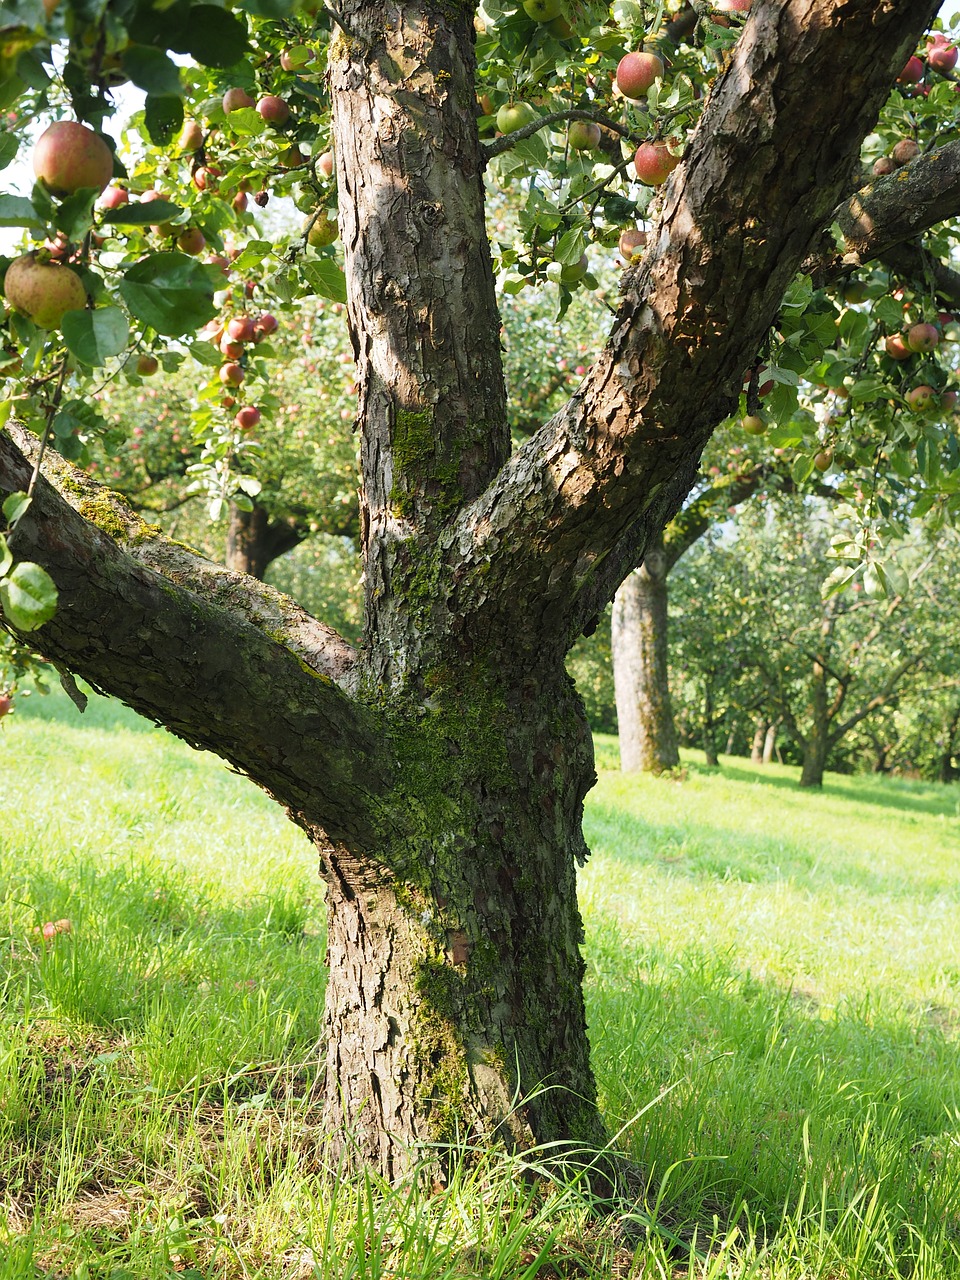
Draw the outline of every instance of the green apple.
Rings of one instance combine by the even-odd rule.
[[[536,112],[529,104],[522,102],[512,102],[501,105],[496,115],[496,122],[498,130],[503,134],[511,133],[533,122],[537,117]]]
[[[563,0],[524,0],[523,9],[529,17],[540,23],[547,23],[558,17],[563,13],[564,7]]]
[[[570,123],[568,130],[568,141],[571,149],[575,151],[594,151],[599,147],[601,140],[601,133],[600,126],[594,122],[579,120],[575,120]]]

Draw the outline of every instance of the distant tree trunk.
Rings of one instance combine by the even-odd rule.
[[[755,764],[764,763],[764,754],[765,742],[768,732],[768,724],[765,716],[760,716],[756,719],[751,749],[751,762]]]
[[[822,787],[829,743],[826,674],[823,663],[815,658],[811,677],[810,728],[805,737],[800,787]]]
[[[708,767],[717,767],[719,763],[715,740],[716,724],[714,717],[714,708],[712,692],[712,682],[708,680],[705,687],[704,698],[703,733],[703,748],[705,755],[705,762]]]
[[[960,725],[960,704],[958,704],[949,720],[945,723],[943,740],[944,746],[940,760],[938,777],[940,781],[944,783],[952,782],[960,778],[960,772],[954,764],[956,754],[955,741]]]
[[[612,612],[611,641],[619,732],[621,767],[625,772],[645,771],[656,773],[679,766],[679,756],[668,682],[667,653],[667,561],[661,537],[647,553],[639,569],[630,574],[617,591]]]
[[[226,566],[233,571],[243,573],[262,581],[271,562],[303,541],[303,535],[293,523],[271,521],[265,508],[255,502],[251,511],[245,510],[232,502],[229,509],[226,548]]]
[[[776,749],[777,738],[780,720],[772,720],[767,727],[762,747],[761,763],[766,766],[772,762]]]

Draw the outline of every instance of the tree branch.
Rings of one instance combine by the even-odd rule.
[[[127,704],[197,747],[214,750],[285,803],[301,826],[323,828],[331,839],[370,839],[380,796],[390,783],[381,725],[350,696],[355,652],[336,632],[313,619],[288,598],[254,580],[227,571],[144,523],[123,501],[48,450],[32,504],[9,541],[15,557],[38,561],[52,576],[60,596],[55,618],[29,637],[43,653],[104,691],[121,690]],[[38,441],[13,422],[0,435],[0,497],[26,488]]]

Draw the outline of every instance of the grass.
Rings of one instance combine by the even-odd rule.
[[[960,788],[832,775],[821,796],[798,791],[795,771],[726,759],[719,773],[688,764],[685,780],[626,779],[616,772],[615,740],[598,738],[599,784],[587,804],[587,835],[595,854],[580,878],[586,935],[588,1013],[602,1104],[612,1132],[651,1175],[646,1202],[619,1225],[597,1219],[585,1184],[522,1173],[520,1160],[489,1152],[461,1164],[442,1192],[415,1176],[396,1189],[331,1170],[308,1103],[324,979],[322,901],[312,848],[270,800],[211,756],[192,752],[115,704],[95,698],[83,721],[61,696],[25,701],[0,734],[0,1155],[0,1280],[61,1280],[289,1280],[603,1277],[800,1280],[960,1276]],[[72,928],[45,943],[38,926],[66,917]],[[697,1223],[693,1252],[670,1248],[674,1229],[688,1236]]]

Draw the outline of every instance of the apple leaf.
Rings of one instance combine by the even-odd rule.
[[[19,148],[17,135],[11,132],[5,132],[0,135],[0,169],[7,167],[16,157]]]
[[[52,579],[42,567],[32,562],[24,561],[17,564],[9,575],[0,582],[0,601],[5,617],[15,629],[26,632],[35,630],[51,619],[56,611],[57,591]]]
[[[94,204],[99,192],[94,188],[82,188],[63,199],[56,210],[55,224],[70,240],[79,241],[94,224]]]
[[[346,302],[347,296],[345,274],[333,259],[326,258],[321,260],[307,263],[301,268],[301,275],[312,292],[322,297],[341,303]]]
[[[123,71],[135,85],[149,94],[179,96],[181,90],[180,73],[176,65],[163,50],[152,46],[133,44],[124,51],[121,58]]]
[[[185,36],[186,48],[181,51],[188,53],[203,66],[222,68],[230,67],[244,55],[248,49],[247,26],[238,16],[212,4],[200,4],[190,6],[189,25]]]
[[[108,359],[121,353],[129,342],[129,325],[121,309],[114,305],[90,310],[69,311],[63,317],[62,331],[68,349],[84,364],[95,366],[103,365]]]
[[[129,203],[104,212],[101,219],[104,225],[122,225],[131,226],[152,225],[172,221],[183,212],[182,207],[167,200],[158,200],[145,203]]]
[[[147,95],[144,114],[144,122],[151,141],[156,146],[163,147],[168,146],[183,125],[184,117],[183,102],[179,96],[174,94],[157,95],[152,93]]]
[[[13,557],[8,546],[7,539],[0,533],[0,579],[6,576],[13,562]]]
[[[3,194],[0,198],[0,226],[7,227],[22,227],[43,228],[44,220],[40,217],[35,209],[31,200],[25,197]]]
[[[193,332],[217,314],[213,300],[214,286],[207,268],[190,256],[176,252],[164,252],[150,255],[128,269],[119,284],[119,292],[135,318],[164,336],[178,336]]]
[[[30,506],[32,499],[24,492],[19,491],[8,495],[2,506],[2,513],[7,522],[8,526],[13,526],[22,516]]]

